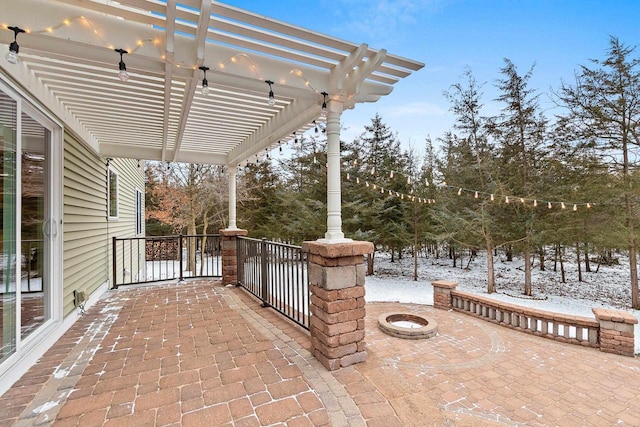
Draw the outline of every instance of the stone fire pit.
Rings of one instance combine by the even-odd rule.
[[[381,314],[378,319],[378,327],[384,332],[392,336],[405,339],[426,339],[437,335],[438,329],[438,325],[436,321],[425,316],[409,313],[390,312]]]

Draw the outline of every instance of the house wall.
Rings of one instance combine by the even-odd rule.
[[[63,274],[64,280],[63,313],[65,317],[75,309],[74,300],[74,290],[85,290],[89,296],[106,283],[112,284],[111,251],[111,239],[114,235],[119,238],[136,236],[135,207],[135,188],[144,193],[144,174],[137,161],[132,159],[115,159],[110,161],[110,165],[118,174],[118,192],[119,214],[117,219],[109,219],[107,208],[107,177],[108,169],[105,159],[98,157],[70,134],[65,132],[64,145],[64,238],[63,245],[64,259]]]

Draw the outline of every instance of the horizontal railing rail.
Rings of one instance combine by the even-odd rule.
[[[112,274],[115,288],[124,285],[140,284],[171,280],[182,280],[186,278],[215,278],[222,277],[222,261],[221,240],[218,234],[202,234],[198,235],[188,235],[121,238],[112,237]]]
[[[262,301],[262,306],[271,307],[291,320],[309,330],[309,305],[308,264],[307,255],[299,246],[243,237],[238,237],[237,242],[237,274],[238,284]]]

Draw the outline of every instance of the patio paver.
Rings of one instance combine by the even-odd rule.
[[[201,281],[178,285],[158,285],[112,291],[81,318],[68,332],[13,388],[0,397],[0,425],[110,426],[289,425],[377,426],[428,425],[438,426],[461,425],[636,425],[640,416],[640,361],[526,335],[461,314],[413,304],[368,303],[366,320],[368,361],[333,372],[326,371],[309,353],[309,333],[271,310],[264,308],[242,289],[224,287],[218,282]],[[378,314],[391,311],[406,311],[434,318],[439,324],[439,336],[425,340],[404,340],[386,335],[377,328]]]

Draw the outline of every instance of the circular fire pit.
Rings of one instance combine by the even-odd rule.
[[[438,329],[437,321],[424,316],[410,313],[384,313],[379,316],[378,321],[379,328],[384,332],[392,336],[405,339],[423,339],[430,338],[437,335]]]

